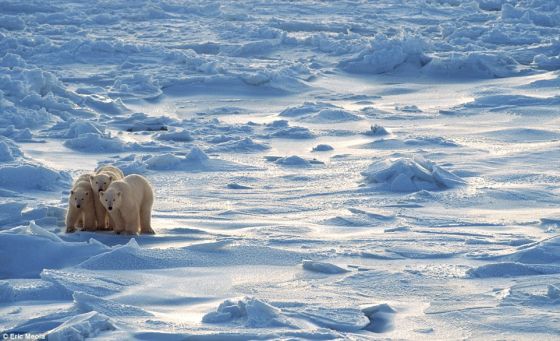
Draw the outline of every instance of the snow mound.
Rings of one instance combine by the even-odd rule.
[[[362,120],[361,117],[354,114],[349,111],[341,109],[324,109],[315,114],[305,118],[305,121],[309,122],[318,123],[344,122]]]
[[[79,341],[98,336],[101,332],[117,330],[115,326],[108,316],[107,316],[95,311],[92,311],[87,313],[74,316],[56,328],[47,332],[46,335],[49,341],[61,341],[72,340]]]
[[[367,170],[362,173],[367,183],[383,184],[389,190],[395,192],[413,192],[423,190],[439,190],[456,187],[465,184],[464,180],[438,166],[433,162],[420,157],[416,156],[412,158],[401,158],[390,161],[388,160],[375,162],[369,166]]]
[[[247,137],[241,140],[236,140],[224,142],[216,145],[208,149],[209,152],[234,152],[245,153],[258,152],[270,149],[268,145],[255,142],[251,138]]]
[[[519,74],[523,71],[518,63],[512,58],[508,56],[485,53],[472,52],[470,53],[459,53],[455,52],[444,57],[433,57],[430,63],[422,69],[423,73],[434,76],[451,76],[455,77],[459,76],[467,78],[498,78],[514,76]]]
[[[339,108],[331,104],[323,102],[304,102],[302,105],[294,107],[290,107],[282,111],[279,115],[283,117],[300,117],[315,113],[325,109],[334,109]]]
[[[216,311],[208,313],[202,317],[202,322],[207,323],[217,323],[234,322],[242,324],[246,327],[251,328],[294,327],[293,322],[287,317],[283,315],[282,311],[264,301],[254,298],[247,297],[238,301],[226,300],[219,305]]]
[[[276,130],[267,135],[266,137],[271,138],[297,139],[310,139],[315,138],[315,134],[307,128],[298,126],[289,126],[291,127],[281,128]]]
[[[277,158],[274,162],[279,165],[283,166],[292,167],[299,167],[303,168],[312,167],[311,163],[307,160],[301,157],[294,155],[293,156],[283,157]]]
[[[100,135],[100,136],[104,135],[104,129],[89,121],[79,120],[72,122],[68,128],[65,132],[62,137],[67,138],[77,138],[85,134],[91,134]]]
[[[170,132],[165,132],[157,133],[155,136],[156,139],[164,141],[188,142],[195,140],[194,139],[187,130],[178,130],[178,131]]]
[[[312,152],[316,152],[331,151],[335,149],[330,145],[326,144],[325,144],[320,144],[312,148]]]
[[[77,151],[91,153],[105,153],[122,152],[130,149],[130,146],[122,140],[108,136],[104,136],[96,133],[85,133],[71,139],[69,139],[64,142],[64,146]]]
[[[379,74],[391,72],[400,67],[407,65],[420,68],[431,60],[423,53],[426,44],[419,37],[400,36],[402,37],[389,38],[383,35],[377,35],[371,42],[369,47],[355,56],[347,59],[342,59],[338,65],[339,68],[350,73],[359,73]]]
[[[195,146],[191,150],[185,157],[169,153],[148,157],[144,162],[146,169],[164,171],[224,171],[231,170],[242,167],[241,165],[219,159],[211,158],[203,151],[199,148]]]
[[[345,273],[350,271],[330,263],[307,260],[304,260],[302,264],[303,268],[310,271],[315,272],[329,274],[340,274]]]
[[[306,102],[300,106],[287,108],[279,114],[279,116],[297,118],[301,120],[313,123],[327,123],[338,122],[355,121],[363,119],[359,116],[354,114],[353,113],[342,108],[328,103],[320,102]]]
[[[126,96],[137,97],[147,99],[153,99],[159,97],[162,93],[161,88],[156,80],[155,80],[149,75],[133,74],[135,75],[121,77],[117,78],[109,91],[110,96],[118,96],[122,97]]]

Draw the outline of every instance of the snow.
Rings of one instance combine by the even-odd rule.
[[[318,1],[296,2],[270,1],[30,1],[0,0],[0,332],[46,335],[52,340],[283,339],[555,339],[559,335],[560,259],[559,168],[560,4],[556,0]],[[108,163],[120,167],[125,174],[142,174],[151,182],[155,195],[152,223],[157,234],[130,237],[108,231],[64,233],[71,180]]]
[[[308,260],[304,260],[302,264],[304,269],[311,271],[322,273],[331,274],[338,274],[348,272],[348,270],[346,270],[340,267],[330,263],[313,261]]]
[[[362,173],[367,183],[380,184],[386,184],[386,188],[391,191],[398,192],[413,192],[421,190],[434,190],[451,188],[462,185],[465,183],[461,178],[443,169],[434,163],[421,157],[416,156],[411,158],[402,158],[395,160],[387,160],[375,162],[369,166],[367,170]]]
[[[98,336],[105,331],[112,331],[116,329],[116,327],[108,317],[96,311],[92,311],[90,312],[74,316],[57,327],[47,332],[46,335],[49,340],[61,341],[64,340],[83,340]]]

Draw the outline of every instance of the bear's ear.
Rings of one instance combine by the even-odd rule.
[[[121,192],[119,191],[117,194],[117,196],[121,197],[119,196],[121,196]]]
[[[74,193],[74,191],[72,189],[70,193],[72,196]]]

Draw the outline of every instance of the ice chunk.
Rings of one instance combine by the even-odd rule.
[[[395,160],[389,161],[388,160],[375,162],[369,166],[368,170],[362,172],[366,179],[366,183],[372,183],[385,184],[387,189],[396,192],[413,192],[421,190],[439,190],[454,187],[465,184],[464,180],[453,174],[443,169],[432,162],[419,157],[401,158]]]
[[[207,323],[213,323],[236,322],[241,323],[249,328],[262,328],[294,326],[293,322],[283,314],[281,310],[261,300],[254,298],[247,297],[238,301],[226,300],[219,305],[218,309],[203,316],[202,322]]]
[[[74,316],[56,328],[47,332],[46,335],[49,341],[61,341],[74,340],[79,341],[98,336],[101,332],[116,330],[115,326],[108,316],[107,316],[95,311],[92,311],[87,313]]]

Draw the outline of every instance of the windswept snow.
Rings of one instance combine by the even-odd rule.
[[[560,95],[560,4],[556,0],[318,1],[76,1],[0,0],[0,333],[47,336],[49,340],[124,339],[149,340],[202,339],[217,340],[438,339],[555,339],[560,333],[558,310],[560,291],[560,167]],[[152,222],[157,235],[132,237],[105,232],[64,234],[68,195],[73,179],[107,163],[120,167],[125,174],[142,173],[153,185],[155,197]]]

